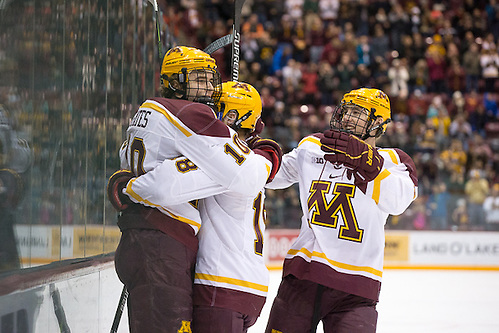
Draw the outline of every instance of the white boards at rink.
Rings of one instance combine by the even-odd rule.
[[[499,232],[457,231],[405,231],[385,230],[385,247],[384,264],[385,268],[442,269],[474,269],[499,270]],[[27,225],[16,225],[16,236],[22,262],[29,266],[43,264],[62,259],[85,257],[114,251],[119,243],[120,232],[117,226],[88,225],[86,227],[75,225],[62,227],[58,226],[44,225],[31,226]],[[293,241],[298,235],[299,229],[267,229],[266,233],[264,253],[268,268],[273,269],[281,269],[283,260]]]
[[[499,232],[431,231],[403,231],[385,230],[385,243],[384,268],[439,269],[472,269],[499,270]],[[264,253],[267,259],[268,268],[280,269],[285,255],[294,240],[298,235],[300,230],[288,229],[267,230]]]

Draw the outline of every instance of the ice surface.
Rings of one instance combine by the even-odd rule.
[[[384,271],[380,300],[378,307],[378,333],[444,333],[448,332],[457,333],[468,333],[472,332],[489,333],[499,333],[499,271],[426,270],[396,270],[390,269]],[[282,272],[273,270],[270,274],[270,282],[268,298],[261,316],[252,328],[248,329],[248,333],[263,333],[273,299],[276,295]],[[324,333],[323,328],[319,327],[316,333]]]

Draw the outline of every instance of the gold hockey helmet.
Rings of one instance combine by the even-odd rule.
[[[352,133],[363,139],[370,137],[379,137],[385,132],[387,125],[391,120],[391,115],[390,102],[388,96],[382,91],[378,89],[368,88],[361,88],[359,89],[353,90],[345,94],[333,113],[331,120],[331,128],[341,130],[345,130],[345,125],[343,122],[343,118],[349,108],[356,106],[366,111],[368,117],[360,133]],[[382,123],[373,127],[374,122],[378,117],[382,117]],[[375,131],[374,135],[370,132]]]
[[[167,97],[172,97],[177,94],[182,97],[179,98],[212,104],[219,100],[221,92],[221,80],[215,60],[208,54],[196,48],[184,46],[176,46],[168,51],[164,56],[161,69],[161,76],[164,88],[168,91]],[[212,88],[206,88],[208,82],[211,83]],[[178,85],[172,82],[178,80]]]
[[[218,105],[219,115],[219,119],[223,120],[226,116],[231,120],[229,126],[236,130],[241,128],[250,130],[251,131],[255,130],[256,123],[261,116],[262,110],[262,103],[260,95],[256,89],[251,85],[247,83],[232,81],[222,83],[222,94]]]

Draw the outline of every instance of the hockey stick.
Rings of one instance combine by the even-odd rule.
[[[123,286],[123,288],[118,305],[113,322],[110,333],[116,333],[119,325],[124,308],[126,302],[129,294],[127,288],[126,290],[126,286]]]
[[[238,81],[239,71],[240,49],[240,44],[241,38],[240,33],[240,29],[241,11],[245,0],[234,0],[233,33],[232,53],[231,64],[231,73],[232,81]]]
[[[158,58],[160,70],[160,74],[161,73],[162,63],[163,59],[163,55],[161,37],[160,23],[159,18],[159,9],[158,5],[157,0],[149,0],[149,1],[153,6],[155,12],[156,30],[157,40]],[[160,82],[162,86],[163,84],[163,80],[160,75]]]
[[[207,46],[203,51],[210,55],[214,53],[216,51],[228,45],[233,42],[233,34],[231,33],[217,39]]]
[[[159,10],[158,5],[156,0],[149,0],[153,6],[155,12],[156,28],[157,39],[158,53],[158,58],[161,64],[161,61],[163,56],[161,39],[161,35],[159,19]]]
[[[61,333],[71,333],[71,331],[67,322],[67,321],[64,309],[61,302],[59,290],[55,287],[54,283],[49,284],[49,289],[50,295],[52,299],[54,307],[54,310],[59,327]]]

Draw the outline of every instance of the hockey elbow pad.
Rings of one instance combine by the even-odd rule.
[[[122,211],[134,204],[127,195],[123,193],[123,189],[127,186],[128,183],[134,176],[132,172],[128,170],[117,170],[109,179],[107,186],[107,192],[108,198],[114,208],[118,211]]]

